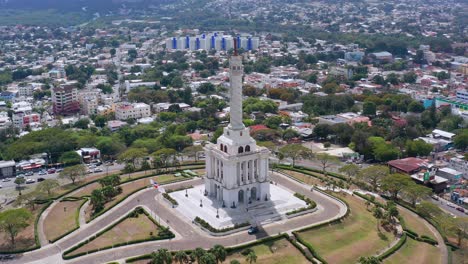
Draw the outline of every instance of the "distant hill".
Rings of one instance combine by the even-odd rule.
[[[54,9],[66,11],[76,11],[80,10],[84,7],[91,11],[100,11],[111,10],[119,7],[124,3],[129,4],[133,3],[137,3],[152,2],[147,0],[0,0],[0,8],[1,8],[28,10],[26,9],[33,10]]]

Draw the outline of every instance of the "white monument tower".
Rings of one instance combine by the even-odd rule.
[[[243,72],[242,57],[237,55],[237,50],[235,47],[234,54],[230,59],[230,124],[224,128],[224,132],[217,140],[217,144],[209,144],[205,146],[206,164],[205,193],[210,197],[219,201],[223,206],[230,207],[235,207],[249,203],[265,201],[270,199],[270,180],[268,174],[268,161],[269,153],[268,149],[257,146],[255,140],[250,136],[249,129],[245,127],[242,121],[242,78]],[[236,48],[236,41],[234,45]]]

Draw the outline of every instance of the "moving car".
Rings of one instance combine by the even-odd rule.
[[[94,171],[94,173],[101,172],[102,172],[104,171],[100,168],[95,168]]]
[[[257,233],[259,231],[258,228],[258,227],[251,226],[248,230],[248,234],[251,235]]]
[[[46,179],[41,177],[37,179],[37,182],[41,182],[45,180]]]
[[[461,212],[465,212],[465,209],[461,207],[458,207],[455,209]]]

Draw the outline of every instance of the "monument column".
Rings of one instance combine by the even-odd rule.
[[[242,64],[242,60],[241,56],[237,56],[236,54],[230,58],[230,87],[231,85],[230,94],[230,125],[231,129],[236,130],[241,130],[245,128],[245,127],[242,121],[242,75],[243,71]]]

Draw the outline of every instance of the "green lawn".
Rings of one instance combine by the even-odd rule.
[[[295,264],[310,263],[302,254],[298,249],[293,246],[290,242],[285,239],[279,239],[279,240],[268,242],[251,247],[255,252],[257,256],[257,264]],[[229,255],[224,263],[229,263],[231,260],[236,259],[242,263],[246,263],[246,257],[241,254],[242,250],[239,252],[235,252]]]
[[[404,218],[404,222],[406,223],[407,228],[415,232],[420,236],[425,235],[435,239],[434,235],[428,227],[423,219],[418,216],[413,214],[406,210],[400,209],[399,211],[400,215]]]
[[[433,246],[426,243],[416,241],[408,237],[405,244],[396,252],[388,258],[383,261],[383,263],[388,264],[413,263],[433,264],[437,264],[441,263],[441,259],[440,250],[436,247]]]
[[[44,220],[44,224],[43,226],[45,235],[48,240],[53,240],[75,228],[78,226],[76,222],[76,215],[78,212],[80,206],[84,201],[80,200],[78,201],[70,201],[60,202],[54,205],[52,209],[49,212]]]
[[[126,219],[112,228],[112,229],[104,233],[89,243],[79,248],[71,253],[72,254],[89,251],[95,249],[113,245],[114,244],[127,242],[137,240],[149,238],[151,237],[151,232],[154,236],[158,236],[159,227],[151,221],[146,215],[140,214],[137,218],[133,217],[130,217]]]
[[[347,201],[351,210],[351,214],[340,223],[299,233],[300,236],[310,243],[317,252],[326,260],[330,263],[354,263],[362,256],[368,256],[376,254],[390,244],[394,240],[394,236],[390,233],[386,232],[381,228],[383,235],[379,236],[377,229],[377,221],[366,208],[364,201],[353,196],[347,195],[339,195],[342,199]]]

